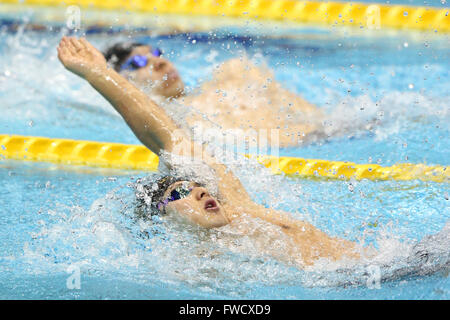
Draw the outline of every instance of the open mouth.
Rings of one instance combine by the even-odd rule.
[[[175,71],[169,71],[171,72],[167,73],[167,79],[173,81],[177,80],[179,77],[178,73]]]
[[[205,204],[205,210],[210,211],[218,211],[219,209],[219,208],[215,200],[211,199],[209,200],[207,200]]]

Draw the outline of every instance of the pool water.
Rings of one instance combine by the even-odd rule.
[[[217,232],[182,227],[164,220],[151,223],[133,219],[134,197],[132,184],[149,173],[19,162],[1,159],[0,174],[3,188],[0,192],[0,267],[0,298],[135,299],[223,298],[282,299],[449,299],[450,281],[445,271],[422,277],[406,277],[382,283],[379,289],[371,289],[366,286],[342,286],[338,275],[319,266],[312,272],[299,270],[254,252],[244,238],[239,243],[245,250],[229,250],[217,240]],[[260,22],[243,26],[219,27],[210,32],[191,32],[174,35],[134,33],[136,40],[159,46],[174,63],[188,87],[194,88],[210,76],[215,65],[227,59],[245,54],[259,63],[265,63],[274,70],[276,80],[326,111],[329,115],[330,138],[305,146],[280,150],[280,155],[329,159],[388,165],[404,162],[448,165],[450,140],[449,79],[450,64],[448,35],[398,32],[366,32],[358,30],[281,26],[271,27]],[[236,172],[252,196],[260,203],[290,212],[333,235],[372,244],[390,257],[401,255],[402,248],[427,235],[439,231],[450,217],[448,184],[416,181],[341,181],[314,179],[296,179],[273,175],[249,165],[241,168]],[[140,143],[109,104],[86,83],[65,71],[57,59],[55,48],[64,31],[31,31],[2,27],[0,31],[0,99],[3,116],[0,120],[1,133],[116,142],[136,144]],[[101,49],[116,39],[127,39],[127,34],[90,33],[87,38]],[[70,266],[80,268],[81,289],[68,289],[67,284]],[[375,118],[377,124],[370,130],[364,129],[364,123]]]

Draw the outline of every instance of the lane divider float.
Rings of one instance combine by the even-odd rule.
[[[156,14],[170,14],[235,17],[247,19],[266,19],[291,21],[300,23],[345,26],[352,26],[360,28],[376,29],[387,28],[423,30],[446,33],[450,32],[450,25],[449,8],[425,7],[380,4],[376,3],[338,2],[283,0],[107,0],[0,0],[0,2],[46,6],[63,6],[76,5],[85,9],[93,8],[107,10],[121,10],[143,12],[150,12]]]
[[[70,165],[77,165],[146,171],[157,171],[159,161],[158,156],[142,145],[129,145],[117,143],[105,143],[101,142],[14,135],[0,135],[0,159],[8,159],[30,161],[52,162]],[[416,180],[439,182],[450,182],[450,170],[446,166],[402,163],[387,167],[376,164],[357,164],[352,162],[284,157],[263,156],[256,158],[259,162],[271,170],[273,174],[284,174],[297,177],[317,177],[337,179],[400,180]]]

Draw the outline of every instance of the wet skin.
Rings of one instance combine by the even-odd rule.
[[[188,219],[192,222],[206,228],[220,227],[244,215],[264,220],[280,228],[280,231],[289,236],[291,240],[286,243],[293,257],[299,252],[300,259],[295,259],[299,267],[311,265],[319,258],[326,258],[332,260],[338,260],[345,257],[358,258],[360,249],[357,244],[343,239],[329,236],[309,223],[295,219],[288,213],[264,207],[253,201],[238,178],[223,164],[206,151],[205,146],[197,145],[190,137],[188,133],[180,129],[164,110],[130,82],[115,71],[107,66],[105,59],[99,51],[84,39],[63,37],[57,49],[59,58],[65,68],[85,79],[104,97],[108,100],[124,119],[130,128],[142,143],[154,153],[159,154],[163,152],[174,153],[178,156],[192,155],[194,150],[202,150],[200,159],[215,172],[221,201],[212,197],[205,188],[194,186],[192,192],[188,197],[169,203],[166,209],[170,213],[177,214]],[[166,190],[168,195],[175,186],[171,186],[171,190]],[[170,168],[171,162],[165,164]],[[185,150],[190,153],[184,155]]]
[[[219,201],[210,195],[207,189],[193,182],[180,181],[170,185],[164,194],[163,199],[168,199],[172,191],[183,183],[188,183],[191,191],[187,197],[173,201],[171,201],[159,210],[161,210],[168,214],[177,214],[187,219],[188,221],[206,228],[214,228],[221,227],[229,223],[231,221],[225,216],[225,211]]]

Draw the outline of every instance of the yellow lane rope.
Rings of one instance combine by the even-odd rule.
[[[158,167],[158,157],[144,146],[138,145],[128,145],[116,143],[107,143],[88,141],[79,141],[75,140],[13,135],[0,135],[0,158],[18,160],[52,162],[74,165],[81,165],[122,169],[148,170],[155,171]],[[342,179],[396,180],[417,180],[440,182],[448,182],[450,177],[450,170],[443,166],[429,166],[422,164],[399,164],[388,167],[384,167],[376,164],[356,164],[351,162],[331,161],[316,159],[307,159],[288,157],[274,157],[266,156],[258,158],[259,162],[271,169],[274,174],[284,174],[292,176],[305,177],[320,177]]]
[[[319,177],[339,179],[352,179],[359,180],[363,179],[374,180],[416,180],[440,182],[450,182],[450,170],[443,166],[430,166],[423,164],[414,164],[404,163],[386,167],[375,164],[358,164],[351,162],[322,160],[320,159],[306,159],[290,157],[282,157],[278,158],[272,157],[262,157],[257,160],[268,168],[272,167],[272,173],[277,174],[283,173],[290,176],[307,177]]]
[[[90,8],[146,12],[151,12],[155,14],[171,14],[217,16],[270,19],[291,21],[303,23],[348,26],[372,29],[391,28],[424,30],[443,33],[450,32],[450,25],[449,8],[421,7],[410,6],[358,3],[350,3],[311,1],[283,0],[107,0],[0,0],[2,2],[49,6],[63,6],[76,5],[82,8]]]
[[[128,145],[116,143],[105,143],[90,141],[81,141],[66,139],[57,139],[38,137],[11,135],[0,135],[0,157],[17,160],[53,162],[74,165],[81,165],[122,169],[155,170],[158,168],[158,156],[153,153],[143,146],[137,145]]]

